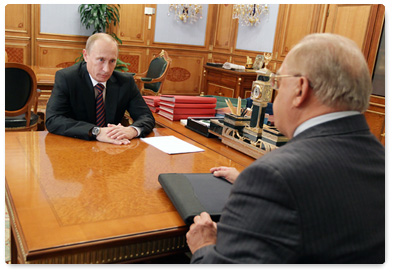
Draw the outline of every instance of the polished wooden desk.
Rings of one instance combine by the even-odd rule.
[[[180,252],[187,250],[185,235],[187,228],[158,182],[157,178],[160,173],[183,172],[208,172],[211,167],[221,165],[233,166],[241,171],[245,167],[230,159],[168,128],[155,128],[149,137],[155,136],[172,135],[204,149],[204,152],[174,155],[168,155],[138,139],[133,139],[130,145],[119,146],[93,141],[87,141],[51,134],[47,132],[6,132],[5,137],[5,158],[6,204],[9,211],[12,234],[12,263],[108,263],[125,262]]]

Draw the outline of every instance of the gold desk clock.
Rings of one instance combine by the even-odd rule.
[[[273,91],[270,81],[272,72],[267,68],[268,63],[272,60],[272,53],[264,53],[265,67],[255,72],[259,75],[257,75],[257,79],[253,82],[252,89],[252,93],[251,97],[253,101],[252,111],[250,125],[245,127],[243,130],[243,136],[255,142],[260,138],[261,138],[266,108],[269,102],[271,102]]]

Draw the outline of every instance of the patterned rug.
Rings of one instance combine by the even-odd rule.
[[[6,206],[5,208],[5,261],[6,263],[10,263],[11,258],[10,255],[10,227],[9,216],[8,211]]]

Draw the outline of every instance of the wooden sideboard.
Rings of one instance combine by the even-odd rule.
[[[257,75],[254,70],[249,71],[247,70],[229,70],[221,68],[204,65],[204,91],[205,95],[212,95],[237,98],[239,97],[246,98],[250,97],[251,93],[252,84],[256,79]]]

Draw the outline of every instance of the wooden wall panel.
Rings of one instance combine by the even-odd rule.
[[[122,47],[124,48],[120,48],[119,55],[119,59],[123,61],[123,62],[130,63],[130,66],[128,66],[129,72],[136,73],[143,72],[142,64],[144,63],[147,58],[146,57],[146,51],[145,49],[141,49],[133,48],[132,49]]]
[[[37,66],[44,68],[63,68],[68,67],[74,64],[76,59],[82,54],[83,47],[72,44],[52,44],[41,42],[37,44],[37,53],[36,51],[37,59]]]
[[[281,5],[279,11],[277,24],[275,45],[272,51],[278,55],[273,58],[282,61],[295,44],[296,44],[306,35],[314,32],[318,32],[320,11],[320,5],[304,4],[289,4],[285,5]]]
[[[29,37],[31,31],[30,27],[31,9],[31,5],[11,4],[7,4],[5,7],[5,31],[7,32],[14,33],[14,35],[23,36]]]
[[[31,63],[31,5],[19,4],[9,4],[5,6],[5,50],[7,53],[9,63],[10,62],[15,62],[30,65]]]
[[[120,18],[122,18],[116,32],[117,36],[125,43],[130,42],[141,44],[143,44],[146,39],[145,17],[144,12],[145,5],[122,5],[120,9]]]
[[[215,27],[215,32],[213,48],[215,50],[226,50],[233,51],[234,46],[235,42],[234,40],[235,34],[235,29],[237,33],[236,20],[232,19],[233,5],[227,4],[223,5],[217,5],[217,13]]]
[[[385,98],[383,97],[376,96],[372,95],[370,100],[370,104],[368,109],[365,113],[365,116],[368,124],[372,133],[381,141],[384,146],[385,142]]]
[[[196,54],[192,54],[189,52],[182,52],[168,51],[169,56],[172,60],[172,63],[164,85],[162,93],[165,94],[193,95],[199,95],[200,93],[202,77],[202,66],[205,62],[204,58]]]
[[[326,25],[325,32],[336,33],[347,37],[355,41],[364,53],[367,53],[365,49],[370,45],[366,44],[367,39],[368,40],[372,30],[369,26],[371,23],[372,18],[370,17],[376,15],[377,9],[376,5],[366,4],[367,5],[357,4],[350,5],[336,4],[330,4],[329,7],[329,14]],[[356,17],[359,20],[355,20]]]
[[[8,62],[13,62],[30,65],[30,41],[26,40],[25,41],[21,40],[20,41],[16,40],[12,40],[6,39],[5,42],[5,50],[7,53],[8,58]]]
[[[220,63],[230,62],[230,58],[229,54],[222,54],[216,53],[212,53],[209,58],[210,63],[211,62]]]

